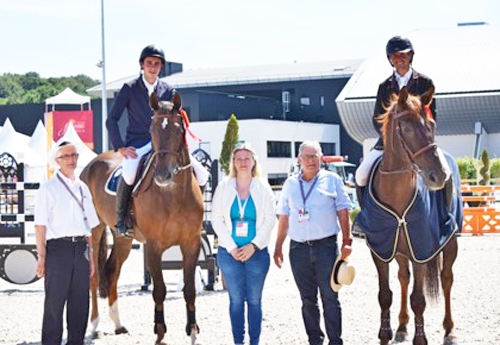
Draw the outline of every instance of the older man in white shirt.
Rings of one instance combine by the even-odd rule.
[[[36,197],[35,212],[36,243],[38,252],[37,275],[45,278],[45,296],[42,332],[42,344],[61,344],[63,329],[63,312],[66,305],[68,334],[67,345],[83,345],[88,321],[89,309],[89,288],[90,278],[94,272],[94,265],[92,255],[91,229],[100,223],[92,202],[92,198],[87,185],[74,174],[76,168],[79,155],[76,145],[68,142],[63,142],[54,146],[49,155],[49,161],[53,167],[60,167],[51,179],[41,185]]]

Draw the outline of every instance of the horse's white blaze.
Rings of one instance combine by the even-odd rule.
[[[162,128],[165,129],[168,124],[168,118],[164,117],[162,123]]]
[[[118,305],[117,301],[116,301],[110,306],[109,313],[110,317],[112,321],[113,321],[115,325],[115,329],[121,328],[122,327],[119,316]]]

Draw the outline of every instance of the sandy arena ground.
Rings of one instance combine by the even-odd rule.
[[[459,255],[454,267],[455,281],[452,292],[452,307],[455,323],[455,332],[460,345],[499,345],[500,341],[500,236],[485,236],[463,236],[459,238]],[[142,250],[133,250],[123,268],[119,288],[119,305],[122,323],[128,328],[130,334],[114,335],[114,326],[109,318],[106,303],[100,299],[101,323],[99,329],[103,332],[102,339],[92,340],[87,336],[86,344],[101,345],[153,344],[156,338],[153,332],[153,303],[151,293],[139,291],[143,281]],[[379,310],[377,299],[378,289],[376,271],[363,239],[355,239],[350,263],[357,269],[354,284],[341,288],[340,295],[343,312],[343,337],[345,345],[378,344]],[[301,317],[299,296],[287,261],[281,270],[272,265],[266,282],[263,300],[264,315],[261,345],[294,344],[308,344]],[[0,279],[0,344],[19,345],[39,345],[43,307],[43,279],[29,285],[12,285]],[[228,311],[228,295],[218,283],[215,291],[204,291],[197,295],[197,317],[201,332],[200,337],[204,344],[219,345],[232,344]],[[182,293],[176,291],[181,271],[163,271],[167,283],[166,318],[168,332],[164,340],[168,345],[190,344],[189,339],[184,332],[186,317]],[[436,304],[428,303],[425,315],[426,333],[430,344],[442,344],[443,331],[441,325],[444,314],[443,298]],[[392,310],[392,326],[395,330],[399,305],[399,290],[396,274],[397,263],[391,265],[392,286],[394,293],[394,302]],[[408,340],[399,344],[411,344],[414,326],[412,316],[409,327],[411,332]],[[273,252],[273,240],[269,251]]]

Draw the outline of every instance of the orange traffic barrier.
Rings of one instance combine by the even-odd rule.
[[[463,198],[464,204],[462,234],[481,235],[491,233],[500,233],[500,209],[495,209],[496,196],[495,198],[494,192],[500,190],[500,186],[496,185],[480,186],[482,185],[462,185],[461,188],[462,193],[472,193],[472,195],[464,195]],[[482,206],[470,206],[470,202],[480,202]]]

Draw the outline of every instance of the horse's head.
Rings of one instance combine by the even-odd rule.
[[[189,157],[185,148],[185,128],[184,119],[181,113],[181,96],[176,92],[172,102],[164,101],[159,101],[155,92],[150,96],[150,104],[154,112],[152,119],[150,130],[154,158],[154,180],[157,185],[161,187],[166,187],[172,180],[175,174],[188,168],[189,166]]]
[[[386,113],[381,118],[384,147],[384,156],[390,156],[395,166],[402,164],[396,168],[408,169],[416,169],[420,173],[429,189],[434,190],[441,189],[449,175],[449,168],[443,155],[439,154],[435,140],[435,122],[430,111],[429,106],[432,101],[434,91],[434,87],[421,97],[410,95],[404,87],[398,95],[394,96]]]

